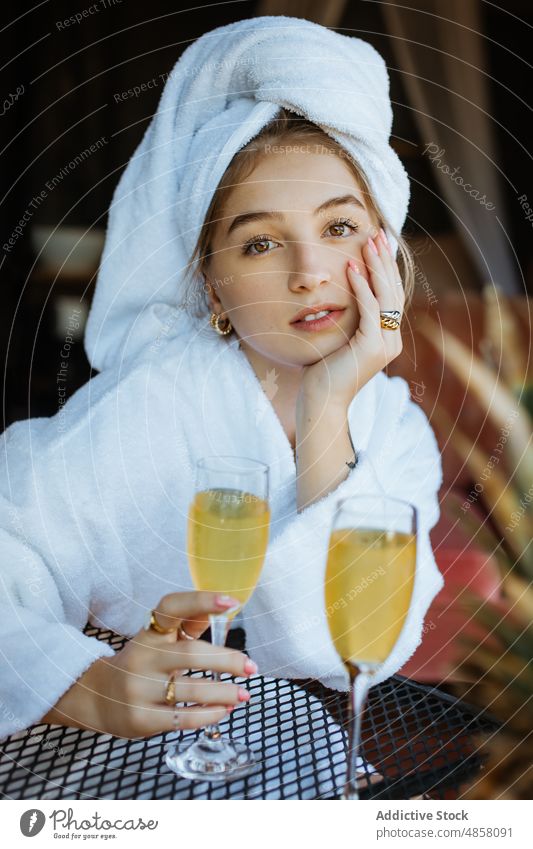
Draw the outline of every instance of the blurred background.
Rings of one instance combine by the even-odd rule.
[[[281,14],[305,18],[370,42],[384,56],[390,73],[394,120],[391,142],[411,177],[411,198],[405,234],[415,252],[417,289],[402,326],[404,350],[386,371],[409,380],[412,399],[424,408],[436,433],[443,459],[442,514],[430,537],[446,585],[428,611],[422,645],[400,673],[418,680],[465,688],[469,698],[492,708],[506,726],[478,797],[491,798],[512,784],[511,796],[530,798],[531,724],[524,709],[533,695],[533,592],[533,502],[531,320],[533,273],[533,196],[530,129],[532,7],[530,0],[507,0],[504,8],[483,0],[409,0],[409,4],[371,0],[234,0],[212,4],[199,1],[190,12],[167,0],[137,3],[130,0],[58,1],[4,7],[2,37],[1,163],[0,344],[3,364],[2,429],[17,420],[54,414],[62,402],[93,376],[83,349],[83,330],[94,287],[113,190],[155,112],[167,77],[184,49],[204,32],[242,18]],[[68,345],[68,368],[61,370],[64,346]]]

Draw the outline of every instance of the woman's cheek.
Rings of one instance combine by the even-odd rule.
[[[238,329],[247,334],[251,334],[262,329],[264,325],[264,317],[260,304],[240,301],[235,304],[233,313],[234,317],[234,323]]]

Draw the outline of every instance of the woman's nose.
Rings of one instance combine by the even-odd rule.
[[[295,245],[292,267],[289,271],[289,288],[296,291],[302,289],[313,290],[325,283],[331,282],[332,277],[330,266],[334,258],[330,256],[328,264],[323,248],[311,244]]]

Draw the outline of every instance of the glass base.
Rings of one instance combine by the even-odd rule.
[[[350,787],[345,787],[339,798],[342,800],[360,800],[358,789],[352,785]]]
[[[187,742],[171,745],[166,752],[165,757],[166,765],[174,772],[182,777],[192,780],[211,781],[227,781],[246,776],[258,767],[258,763],[252,750],[230,738],[220,738],[216,741],[210,741],[203,736],[191,744]]]

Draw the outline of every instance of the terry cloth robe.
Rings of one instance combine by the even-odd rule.
[[[434,434],[422,409],[410,399],[407,382],[379,371],[356,395],[349,406],[349,431],[360,460],[336,489],[298,513],[296,503],[296,469],[292,448],[271,402],[237,341],[220,338],[209,326],[189,341],[170,335],[140,354],[100,374],[78,390],[55,416],[22,420],[11,425],[1,437],[0,537],[2,553],[0,615],[0,736],[5,736],[39,721],[95,659],[115,653],[111,647],[81,633],[87,621],[131,637],[142,627],[146,612],[166,593],[193,588],[186,556],[187,511],[194,492],[194,463],[203,455],[243,455],[261,460],[269,465],[271,520],[269,546],[258,587],[242,613],[248,650],[263,675],[286,677],[316,677],[330,687],[347,688],[346,673],[330,641],[324,609],[323,585],[329,533],[336,501],[349,494],[383,492],[413,502],[420,511],[417,568],[412,604],[398,643],[378,675],[381,681],[402,667],[421,641],[424,614],[444,582],[437,568],[428,535],[440,515],[437,494],[441,481],[441,460]]]

